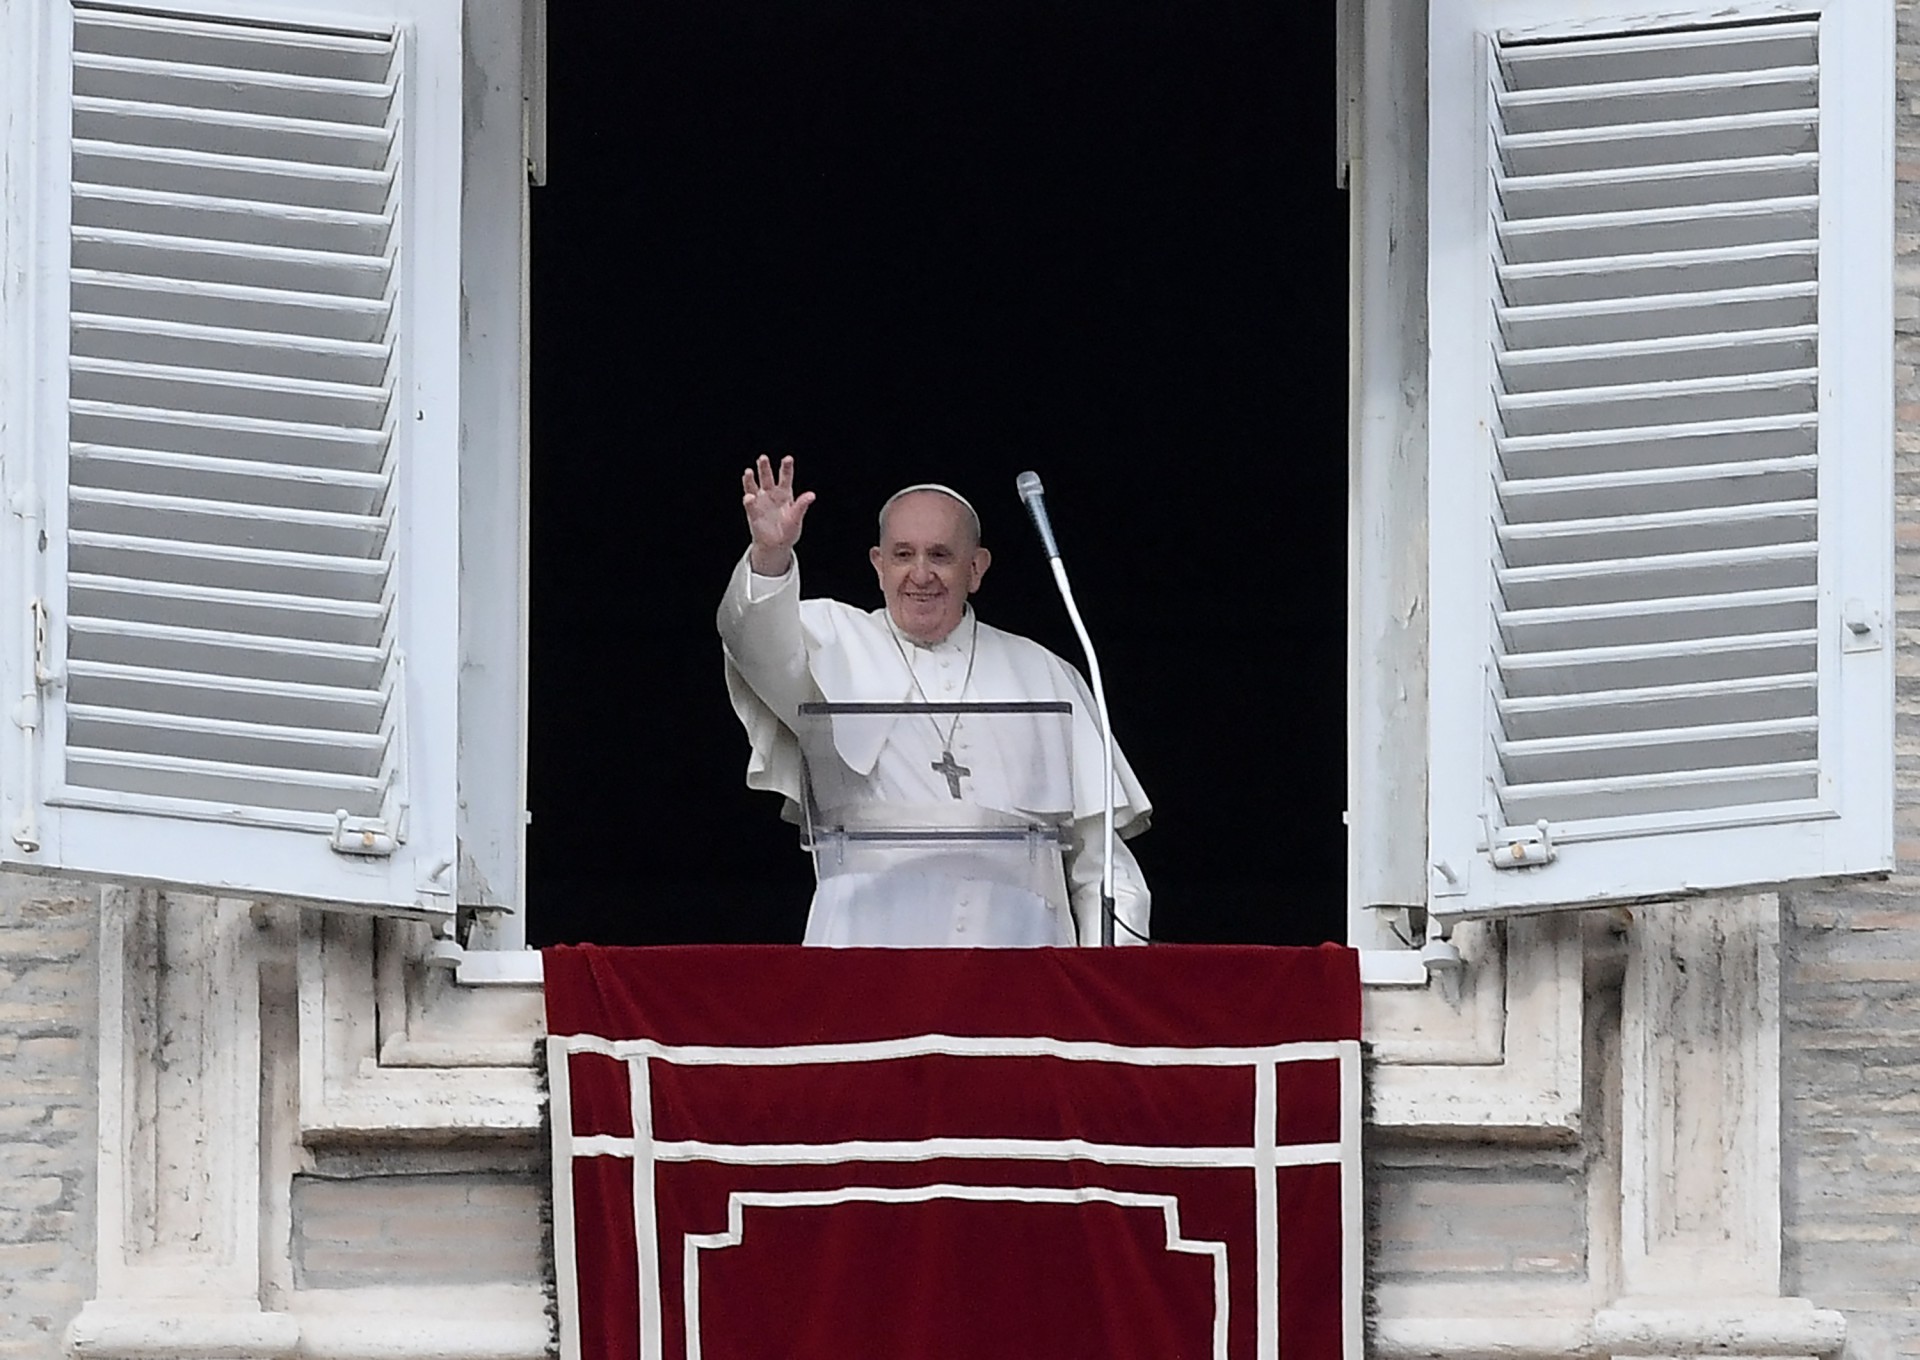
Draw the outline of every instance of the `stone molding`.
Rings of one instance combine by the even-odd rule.
[[[1370,1127],[1394,1133],[1501,1141],[1572,1141],[1581,1129],[1583,974],[1581,923],[1576,914],[1514,918],[1502,924],[1465,923],[1454,931],[1465,965],[1456,981],[1436,980],[1423,989],[1370,989],[1365,996],[1364,1034],[1373,1052]]]
[[[367,1360],[543,1360],[550,1352],[551,1338],[544,1293],[536,1286],[498,1286],[480,1288],[324,1290],[296,1294],[289,1312],[267,1313],[212,1310],[186,1302],[171,1309],[150,1304],[89,1307],[74,1324],[68,1340],[73,1353],[88,1360]]]
[[[305,1140],[390,1139],[396,1136],[533,1133],[539,1128],[542,1098],[533,1069],[534,1047],[544,1028],[538,989],[463,990],[447,975],[424,964],[425,928],[409,922],[374,922],[341,914],[308,912],[302,922],[298,947],[300,1041],[299,1120]]]
[[[1846,1325],[1842,1314],[1795,1300],[1754,1300],[1751,1307],[1686,1310],[1603,1309],[1591,1315],[1383,1318],[1376,1323],[1369,1352],[1378,1360],[1560,1360],[1605,1357],[1767,1357],[1771,1360],[1835,1355],[1844,1345]]]

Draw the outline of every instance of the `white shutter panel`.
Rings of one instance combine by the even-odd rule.
[[[1890,60],[1864,7],[1743,21],[1716,16],[1545,28],[1555,6],[1488,4],[1474,26],[1435,18],[1433,86],[1433,844],[1435,911],[1472,912],[1663,896],[1719,886],[1887,870],[1891,864]],[[1472,158],[1452,184],[1444,157]]]
[[[328,23],[277,24],[272,7],[195,6],[191,14],[74,6],[68,54],[67,456],[42,474],[48,545],[26,586],[45,600],[44,749],[10,851],[52,867],[436,915],[452,910],[455,683],[459,93],[457,0],[338,8]]]

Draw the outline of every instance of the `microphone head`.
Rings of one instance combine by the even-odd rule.
[[[1030,470],[1020,473],[1016,479],[1016,492],[1021,499],[1027,500],[1044,494],[1042,483],[1038,473]]]

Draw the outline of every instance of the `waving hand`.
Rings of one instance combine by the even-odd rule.
[[[777,476],[768,457],[762,455],[755,466],[742,472],[743,506],[751,536],[750,563],[753,572],[765,576],[784,576],[791,565],[794,546],[801,537],[805,514],[816,497],[812,491],[794,495],[794,459],[790,456],[781,458]]]

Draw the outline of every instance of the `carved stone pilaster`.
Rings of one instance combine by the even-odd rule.
[[[1622,1007],[1621,1298],[1594,1318],[1594,1348],[1611,1355],[1814,1355],[1835,1351],[1844,1339],[1844,1318],[1780,1293],[1781,1240],[1779,910],[1776,897],[1760,895],[1653,906],[1635,911]]]
[[[81,1356],[176,1354],[270,1356],[290,1353],[299,1335],[290,1319],[261,1309],[259,960],[256,928],[247,902],[188,897],[167,901],[152,890],[109,889],[102,898],[97,1292],[72,1325],[71,1346]]]

